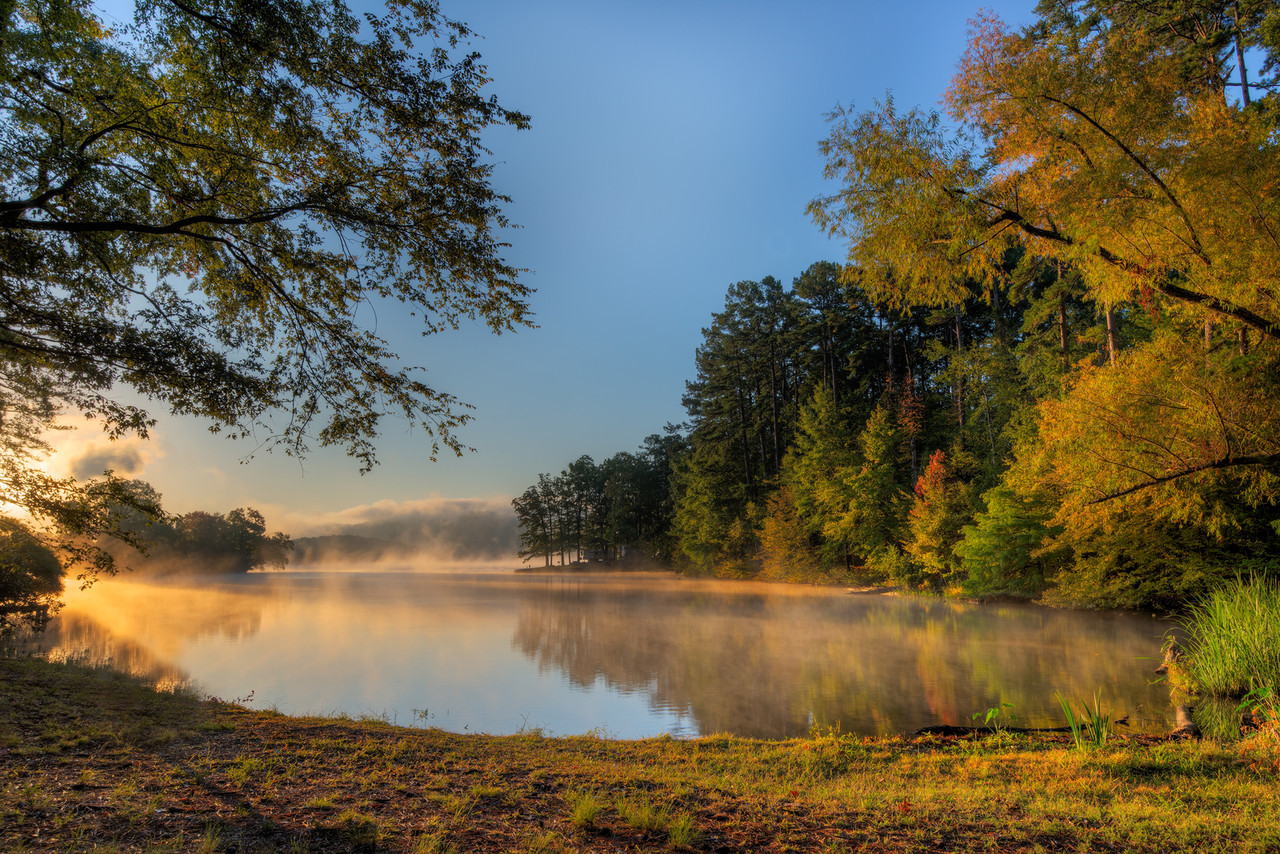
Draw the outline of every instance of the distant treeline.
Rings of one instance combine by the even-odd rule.
[[[73,525],[68,530],[40,531],[16,519],[0,516],[0,638],[20,627],[42,629],[59,606],[58,598],[64,589],[64,575],[69,571],[132,569],[145,575],[244,573],[256,569],[284,569],[294,546],[288,534],[267,532],[263,514],[252,508],[237,508],[225,514],[196,511],[179,516],[167,516],[161,509],[161,497],[147,482],[119,480],[112,483],[115,493],[102,501],[121,537],[100,537],[96,541],[76,536]]]

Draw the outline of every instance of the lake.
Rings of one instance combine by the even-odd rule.
[[[720,733],[779,739],[830,728],[865,735],[906,732],[934,724],[970,725],[990,708],[1001,707],[1020,726],[1061,726],[1060,693],[1078,701],[1100,692],[1103,705],[1128,716],[1135,730],[1166,731],[1174,727],[1168,689],[1153,674],[1169,622],[1142,615],[1060,611],[1022,604],[977,604],[792,585],[685,579],[666,574],[518,574],[511,572],[287,572],[190,581],[105,580],[87,591],[68,590],[65,608],[43,636],[24,642],[25,651],[109,666],[221,698],[293,714],[370,715],[400,724],[499,734],[536,730],[555,735],[594,733],[619,738]]]

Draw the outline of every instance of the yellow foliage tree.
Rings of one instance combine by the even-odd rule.
[[[1063,260],[1084,273],[1091,297],[1103,304],[1131,301],[1223,319],[1280,339],[1280,307],[1276,285],[1280,278],[1280,158],[1276,157],[1275,116],[1269,108],[1246,109],[1219,90],[1187,82],[1181,55],[1146,29],[1103,19],[1093,28],[1040,25],[1014,33],[992,16],[981,16],[972,23],[971,41],[946,99],[957,129],[936,113],[899,112],[890,98],[871,112],[834,111],[830,136],[822,144],[828,178],[842,181],[840,191],[812,201],[809,211],[830,234],[850,238],[849,263],[871,273],[864,282],[878,297],[894,305],[958,303],[968,296],[973,281],[989,281],[1010,244],[1021,243],[1034,253]]]
[[[874,297],[894,306],[960,304],[978,283],[994,283],[1004,256],[1015,244],[1081,273],[1087,296],[1105,310],[1119,303],[1140,305],[1182,336],[1182,345],[1156,344],[1113,378],[1089,371],[1060,404],[1046,404],[1040,418],[1062,437],[1049,445],[1065,455],[1053,465],[1068,492],[1098,499],[1128,494],[1213,470],[1255,467],[1250,489],[1268,488],[1280,457],[1269,419],[1276,386],[1257,378],[1272,376],[1272,348],[1280,337],[1280,153],[1274,92],[1248,104],[1227,96],[1223,83],[1233,41],[1204,36],[1193,56],[1215,73],[1188,73],[1188,51],[1126,3],[1045,3],[1038,24],[1016,33],[992,16],[979,16],[947,97],[954,126],[935,113],[898,111],[891,98],[868,113],[836,110],[824,150],[827,177],[843,182],[839,192],[813,200],[809,212],[830,234],[850,239],[849,259]],[[1098,395],[1108,382],[1117,386],[1106,424],[1126,423],[1109,446],[1094,441],[1087,411],[1099,415]],[[1163,426],[1152,414],[1156,382],[1162,409],[1186,415],[1187,441],[1158,452]],[[1280,27],[1280,11],[1252,12],[1238,26],[1240,44],[1263,45],[1268,63],[1273,53],[1257,33]],[[1224,335],[1237,336],[1233,347],[1250,358],[1236,366],[1212,352],[1207,360],[1190,342],[1221,349]],[[1193,19],[1210,13],[1175,2]],[[1268,345],[1251,348],[1250,332]]]
[[[1253,514],[1248,511],[1280,494],[1280,398],[1280,365],[1273,359],[1238,357],[1223,349],[1209,354],[1174,333],[1162,332],[1144,347],[1128,352],[1114,368],[1084,364],[1064,397],[1042,401],[1039,406],[1039,442],[1023,464],[1041,484],[1056,484],[1063,504],[1058,521],[1073,519],[1094,524],[1119,509],[1146,514],[1175,524],[1199,527],[1216,538],[1242,531]]]

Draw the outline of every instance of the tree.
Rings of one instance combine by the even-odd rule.
[[[1140,506],[1172,522],[1201,524],[1213,536],[1231,535],[1262,505],[1280,502],[1280,403],[1276,397],[1280,364],[1267,348],[1241,357],[1225,347],[1209,353],[1170,330],[1161,330],[1149,344],[1129,354],[1115,368],[1087,366],[1072,379],[1069,395],[1039,403],[1040,439],[1035,463],[1041,483],[1061,485],[1066,513],[1085,516],[1111,513],[1113,503]]]
[[[22,623],[40,628],[46,623],[57,604],[56,598],[63,588],[62,567],[56,555],[41,543],[28,527],[13,518],[0,517],[0,636],[7,634]]]
[[[1079,276],[1085,294],[1107,316],[1109,359],[1115,359],[1114,306],[1131,305],[1176,326],[1187,341],[1233,336],[1239,353],[1249,352],[1249,335],[1280,340],[1280,198],[1271,190],[1280,180],[1275,136],[1277,84],[1274,77],[1245,84],[1244,47],[1260,51],[1264,72],[1274,71],[1280,51],[1280,11],[1272,4],[1244,2],[1042,2],[1038,23],[1014,33],[993,17],[979,17],[947,98],[956,127],[935,114],[897,110],[891,99],[866,114],[838,109],[825,148],[828,178],[844,179],[840,191],[812,202],[809,211],[828,232],[850,238],[850,259],[875,297],[897,304],[957,305],[997,279],[1010,247],[1053,262]],[[1275,452],[1237,453],[1234,446],[1212,462],[1190,453],[1182,466],[1139,467],[1149,477],[1129,480],[1121,489],[1145,489],[1202,471],[1203,464],[1273,471],[1280,462]],[[1146,434],[1110,450],[1120,457],[1145,453]],[[1119,494],[1102,483],[1085,483],[1100,496]],[[1253,93],[1250,99],[1227,97],[1230,87]],[[1172,363],[1155,369],[1166,376],[1180,369]]]
[[[963,484],[955,481],[947,470],[944,451],[938,450],[932,455],[924,472],[916,481],[911,507],[908,512],[908,530],[904,550],[915,565],[922,580],[938,588],[958,571],[958,563],[952,551],[960,538],[962,526],[972,517],[968,488]]]
[[[849,566],[852,558],[851,543],[834,528],[834,522],[843,515],[850,502],[849,477],[857,468],[856,436],[848,427],[830,389],[819,385],[812,399],[801,411],[795,440],[785,462],[782,480],[787,490],[785,502],[772,504],[770,508],[781,513],[777,522],[785,522],[787,516],[793,514],[806,525],[811,533],[821,537],[820,553],[826,566]],[[774,528],[771,535],[781,532]]]
[[[937,113],[899,112],[890,99],[869,113],[836,110],[830,137],[823,144],[829,178],[844,179],[842,190],[811,202],[810,212],[829,233],[850,237],[850,261],[875,274],[868,281],[887,300],[952,304],[969,295],[969,281],[987,281],[1010,243],[1023,243],[1032,253],[1062,260],[1081,271],[1094,298],[1104,304],[1136,300],[1243,325],[1267,337],[1280,338],[1275,236],[1280,204],[1268,189],[1280,174],[1280,161],[1274,155],[1274,116],[1269,110],[1245,108],[1205,82],[1221,74],[1188,80],[1182,50],[1176,50],[1142,18],[1108,13],[1145,4],[1044,3],[1059,12],[1016,34],[992,17],[979,17],[948,97],[953,118],[964,124],[950,128]],[[1247,38],[1259,45],[1260,23]],[[896,277],[883,275],[892,263]]]
[[[842,511],[829,520],[823,531],[830,537],[847,543],[851,552],[865,563],[876,565],[896,564],[891,555],[896,555],[902,540],[907,504],[907,495],[898,484],[895,461],[901,436],[891,422],[888,411],[882,407],[876,407],[859,436],[860,462],[853,468],[837,472],[837,477],[843,481],[847,501]]]
[[[459,51],[472,32],[426,0],[389,0],[384,15],[356,16],[340,2],[244,0],[139,0],[133,23],[113,32],[94,17],[88,0],[14,0],[0,5],[0,402],[3,496],[62,533],[84,536],[113,529],[102,498],[125,498],[128,492],[109,477],[96,485],[52,480],[29,465],[45,449],[39,434],[65,411],[97,418],[109,436],[146,435],[154,421],[150,411],[109,393],[127,385],[171,412],[204,418],[216,430],[265,436],[289,453],[304,454],[313,443],[342,446],[366,469],[373,464],[381,419],[394,414],[426,432],[433,452],[465,450],[455,432],[469,417],[456,397],[429,386],[359,319],[363,306],[403,303],[428,335],[475,318],[499,333],[529,324],[527,289],[501,255],[507,198],[492,188],[481,135],[493,124],[526,128],[528,119],[484,95],[485,70],[477,54]]]
[[[791,487],[785,484],[769,498],[760,536],[761,548],[762,575],[771,578],[796,581],[813,581],[827,576],[825,572],[821,572],[822,562],[817,533],[809,523],[798,513]]]
[[[253,569],[285,569],[294,546],[290,537],[282,532],[267,535],[265,521],[261,513],[253,508],[236,508],[226,514],[225,523],[227,531],[225,538],[227,549],[234,557],[234,571],[247,571]]]
[[[1001,484],[982,495],[987,508],[976,516],[974,524],[965,526],[954,549],[965,575],[963,587],[965,594],[975,596],[1012,594],[1030,597],[1042,592],[1048,577],[1061,561],[1061,550],[1044,550],[1045,542],[1056,531],[1047,524],[1053,512],[1042,496],[1022,496],[1006,484]]]
[[[521,548],[518,553],[519,558],[526,560],[539,556],[543,557],[545,566],[550,566],[554,550],[552,545],[553,531],[550,510],[545,504],[543,493],[537,486],[529,486],[523,494],[512,501],[513,508],[516,514],[520,532]]]

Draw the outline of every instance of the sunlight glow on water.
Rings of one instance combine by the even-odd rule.
[[[974,714],[1007,701],[1020,726],[1061,725],[1056,692],[1080,699],[1101,690],[1104,701],[1145,729],[1165,730],[1173,724],[1167,689],[1150,683],[1167,623],[1143,616],[1065,612],[1018,605],[981,606],[948,601],[848,594],[836,589],[679,579],[666,575],[609,575],[340,573],[295,571],[192,582],[142,583],[114,579],[83,592],[69,590],[67,606],[44,637],[30,643],[52,656],[100,662],[174,683],[190,678],[201,692],[231,700],[253,695],[252,706],[296,714],[369,715],[402,724],[501,734],[538,728],[550,734],[599,733],[621,738],[725,732],[758,737],[791,737],[817,726],[864,734],[903,732],[938,723],[969,725]]]

